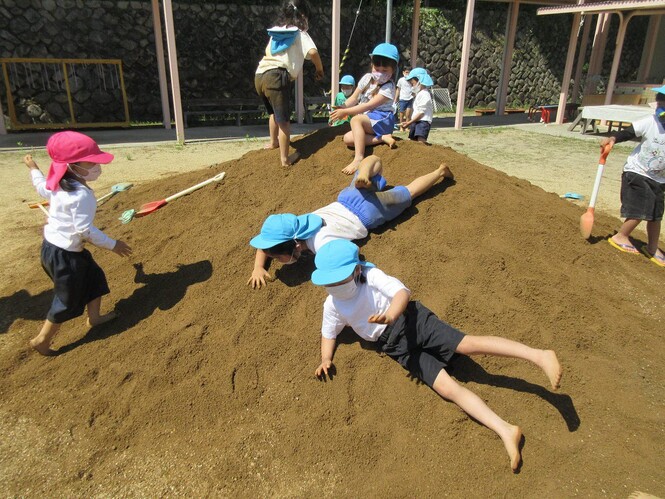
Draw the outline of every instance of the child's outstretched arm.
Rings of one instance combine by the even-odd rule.
[[[391,324],[405,311],[410,299],[410,291],[406,289],[400,289],[395,295],[391,301],[390,305],[387,310],[381,313],[371,315],[368,319],[369,323],[387,324],[387,325]]]
[[[390,98],[380,94],[377,94],[367,102],[362,104],[352,105],[346,104],[344,108],[340,108],[336,109],[330,114],[330,118],[335,121],[343,119],[349,116],[354,116],[376,108],[390,100]],[[352,96],[349,101],[354,97]]]
[[[50,199],[50,192],[46,188],[46,179],[33,159],[31,154],[26,154],[23,160],[30,171],[31,176],[33,184],[38,194],[42,197],[46,199]]]
[[[315,372],[315,376],[319,378],[325,377],[329,377],[329,373],[328,371],[332,366],[332,361],[334,353],[336,343],[336,339],[331,339],[322,337],[321,342],[321,356],[322,360],[320,365]]]
[[[262,286],[267,286],[267,281],[273,280],[271,276],[265,268],[268,258],[267,254],[262,249],[257,249],[253,271],[251,276],[247,283],[249,285],[254,289],[261,289]]]

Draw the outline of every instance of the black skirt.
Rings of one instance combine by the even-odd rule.
[[[88,303],[110,292],[105,274],[95,261],[88,250],[77,252],[68,251],[58,247],[44,240],[41,249],[41,260],[42,266],[53,282],[55,295],[47,316],[48,321],[58,324],[82,315]]]

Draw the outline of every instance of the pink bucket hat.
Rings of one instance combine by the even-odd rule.
[[[47,177],[46,188],[51,191],[55,191],[58,187],[58,184],[66,172],[68,164],[75,163],[83,161],[102,164],[108,164],[115,158],[112,154],[101,151],[95,141],[91,138],[81,133],[70,131],[64,131],[52,135],[47,142],[46,147],[48,153],[52,161]]]

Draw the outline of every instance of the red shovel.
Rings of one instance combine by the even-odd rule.
[[[147,203],[141,206],[138,211],[132,209],[124,212],[120,218],[123,223],[128,223],[135,217],[143,217],[155,211],[164,206],[168,203],[199,189],[208,184],[214,182],[220,182],[224,177],[226,172],[221,172],[213,177],[164,199]]]
[[[587,239],[590,237],[594,221],[594,217],[595,205],[607,157],[612,148],[612,144],[608,143],[602,149],[598,166],[597,173],[589,205],[586,212],[580,217],[580,230],[583,238]]]

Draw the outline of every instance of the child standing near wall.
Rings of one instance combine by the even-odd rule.
[[[398,107],[398,120],[401,125],[405,121],[410,120],[412,113],[414,101],[414,94],[412,85],[408,78],[411,68],[406,65],[403,69],[403,76],[397,81],[395,99],[395,103]],[[404,126],[400,125],[400,131],[404,131]]]
[[[501,439],[509,456],[511,469],[517,472],[521,462],[520,448],[522,433],[520,428],[505,421],[490,409],[482,399],[449,376],[445,369],[455,354],[474,355],[492,355],[527,360],[541,368],[548,378],[553,390],[559,389],[562,370],[554,351],[535,349],[515,341],[499,337],[466,335],[441,320],[432,312],[419,302],[410,300],[410,291],[397,279],[387,275],[373,265],[359,260],[357,245],[345,240],[335,240],[324,245],[315,257],[316,269],[312,275],[312,283],[323,286],[329,296],[324,301],[321,346],[321,363],[314,373],[319,379],[330,374],[337,336],[345,326],[350,326],[362,339],[378,344],[378,349],[398,362],[413,375],[420,379],[444,399],[452,401],[473,418],[494,431]]]
[[[87,183],[97,179],[101,173],[101,164],[111,163],[113,155],[101,151],[96,143],[86,135],[71,131],[57,133],[50,137],[46,146],[52,161],[46,180],[29,153],[23,160],[30,171],[33,184],[40,195],[50,201],[48,223],[44,228],[44,239],[41,250],[41,260],[42,266],[53,282],[55,295],[46,320],[39,334],[30,341],[30,346],[42,355],[53,355],[57,353],[50,349],[51,341],[63,322],[82,315],[86,307],[88,312],[88,326],[95,326],[115,318],[115,312],[100,315],[101,297],[110,292],[104,272],[97,264],[88,250],[84,249],[84,243],[89,242],[99,247],[108,249],[121,256],[129,256],[133,250],[121,240],[113,240],[93,225],[96,208],[96,198]]]
[[[414,68],[408,76],[409,81],[412,85],[415,98],[413,105],[413,117],[401,123],[402,128],[410,127],[409,139],[426,144],[430,130],[433,117],[433,103],[429,88],[433,85],[433,81],[427,72],[422,68]]]
[[[364,157],[366,146],[387,143],[391,148],[395,146],[396,142],[392,135],[395,123],[393,108],[395,93],[395,86],[394,79],[399,59],[399,54],[396,46],[388,43],[381,43],[375,47],[371,54],[371,72],[364,75],[359,82],[355,91],[343,107],[334,110],[331,114],[331,120],[340,120],[348,116],[354,116],[351,120],[351,131],[346,133],[343,140],[347,146],[355,148],[354,160],[341,171],[348,175],[353,175]]]
[[[316,46],[307,32],[310,9],[306,0],[287,0],[284,4],[275,26],[268,30],[271,37],[256,71],[255,78],[255,87],[270,116],[269,121],[270,141],[265,147],[269,149],[279,148],[281,164],[288,167],[298,160],[297,154],[289,156],[290,137],[291,93],[291,81],[295,80],[302,69],[305,59],[311,60],[316,69],[316,80],[323,79],[323,67]]]

